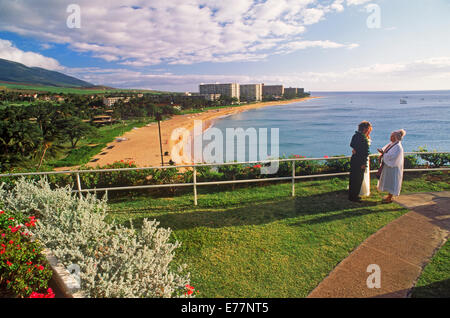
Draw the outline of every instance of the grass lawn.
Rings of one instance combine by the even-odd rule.
[[[372,181],[373,195],[360,204],[347,201],[347,178],[335,178],[326,180],[299,181],[296,185],[296,195],[293,199],[290,194],[291,184],[284,183],[237,188],[233,191],[220,186],[221,191],[199,187],[198,207],[194,207],[191,189],[172,197],[138,196],[110,200],[110,218],[127,225],[132,218],[134,226],[139,227],[143,218],[158,219],[163,227],[170,227],[173,231],[173,238],[183,243],[182,247],[177,251],[176,262],[186,263],[191,274],[191,284],[200,291],[199,297],[305,297],[321,282],[336,265],[369,236],[393,220],[404,214],[407,210],[396,204],[385,205],[380,203],[382,195],[376,191],[376,179]],[[405,174],[403,193],[450,190],[450,179],[447,173],[432,173],[428,174]]]
[[[450,242],[447,242],[435,255],[430,262],[425,268],[412,292],[412,297],[417,298],[450,298]]]
[[[66,151],[57,158],[52,159],[45,163],[46,165],[52,167],[67,167],[86,164],[89,162],[92,157],[101,152],[102,149],[116,138],[124,134],[125,132],[130,131],[135,127],[139,128],[153,121],[152,119],[144,119],[140,120],[131,120],[111,125],[103,126],[98,129],[98,135],[94,137],[83,139],[75,149],[70,148],[69,144],[65,145]]]

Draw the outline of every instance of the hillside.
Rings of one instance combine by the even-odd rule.
[[[0,59],[0,81],[16,83],[21,83],[52,86],[65,87],[92,87],[93,84],[77,79],[77,78],[66,75],[59,72],[47,70],[42,68],[34,67],[28,67],[20,63],[15,62],[3,59]]]

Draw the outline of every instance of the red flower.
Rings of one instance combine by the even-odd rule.
[[[51,288],[50,287],[47,291],[47,294],[43,294],[35,292],[32,292],[29,298],[55,298],[55,294],[53,292]]]
[[[189,290],[184,294],[187,295],[192,295],[194,293],[195,289],[194,287],[187,284],[185,287]],[[198,291],[197,292],[198,294]]]
[[[324,158],[329,158],[329,156],[324,156]]]
[[[28,227],[33,227],[35,226],[37,221],[34,216],[30,216],[30,218],[29,216],[30,222],[25,223],[25,226]]]
[[[9,226],[10,229],[12,233],[15,233],[20,229],[20,225],[16,227]]]
[[[39,265],[38,269],[41,271],[44,270],[44,266],[40,265]]]
[[[4,211],[0,211],[0,215],[4,214],[5,212]]]
[[[10,261],[6,261],[6,262],[8,266],[12,266],[13,265]]]
[[[256,165],[254,166],[252,167],[254,168],[261,168],[261,165]]]
[[[15,241],[11,240],[10,239],[9,244],[13,244],[14,242]]]

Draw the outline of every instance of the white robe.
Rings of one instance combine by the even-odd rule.
[[[395,196],[399,195],[401,191],[403,177],[404,155],[403,148],[400,141],[398,144],[392,147],[387,153],[383,155],[383,169],[377,187],[379,191],[389,192],[391,194]],[[383,147],[383,151],[387,148],[390,144]]]
[[[363,181],[360,192],[359,196],[370,196],[370,160],[368,159],[365,172],[364,171],[364,176]]]

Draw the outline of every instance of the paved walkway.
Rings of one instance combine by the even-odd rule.
[[[308,297],[319,298],[331,297],[335,298],[348,297],[360,298],[365,297],[408,297],[411,290],[414,286],[424,267],[437,250],[444,244],[450,232],[450,191],[445,192],[423,193],[399,196],[395,201],[411,211],[390,223],[367,239],[334,269],[311,293]],[[368,288],[367,283],[368,277],[374,272],[366,272],[369,264],[376,264],[380,267],[381,288]]]

